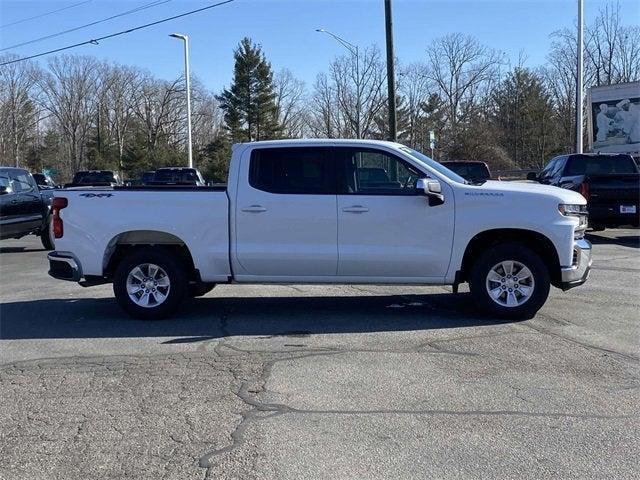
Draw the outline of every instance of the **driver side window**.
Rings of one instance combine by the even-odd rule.
[[[418,170],[396,157],[385,152],[372,149],[341,148],[336,149],[339,177],[341,185],[341,192],[348,194],[371,195],[417,195],[416,182],[419,178],[424,177]]]

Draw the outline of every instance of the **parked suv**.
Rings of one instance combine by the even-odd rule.
[[[625,225],[640,226],[640,171],[630,154],[573,154],[558,156],[552,159],[538,175],[530,174],[528,178],[546,184],[577,191],[587,199],[590,225],[594,230],[602,230],[606,227],[617,227]]]
[[[19,238],[31,234],[40,236],[44,248],[51,251],[54,247],[53,235],[50,228],[50,208],[52,197],[52,190],[40,190],[31,173],[24,169],[8,167],[0,167],[0,239]]]

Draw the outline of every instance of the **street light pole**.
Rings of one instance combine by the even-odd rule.
[[[188,163],[190,168],[193,168],[192,143],[191,111],[190,75],[189,60],[189,39],[187,35],[174,33],[169,36],[180,39],[184,42],[184,65],[186,85],[187,108],[188,150]]]
[[[360,82],[361,84],[359,65],[359,50],[358,46],[353,44],[334,34],[324,29],[316,29],[316,32],[325,33],[332,37],[348,50],[351,54],[355,56],[356,64],[356,129],[356,138],[361,139],[361,126],[360,122],[361,118],[361,99]]]
[[[577,67],[576,90],[576,153],[583,153],[583,0],[578,0],[578,21],[577,44]]]
[[[386,42],[387,72],[388,96],[388,111],[389,133],[389,140],[393,141],[397,141],[397,128],[396,105],[394,62],[393,35],[392,9],[391,0],[385,0],[385,20]]]

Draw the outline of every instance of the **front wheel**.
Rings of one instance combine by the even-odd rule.
[[[114,277],[113,287],[117,302],[128,314],[136,318],[151,320],[165,318],[173,314],[187,295],[188,281],[184,265],[169,252],[161,248],[157,247],[134,251],[124,258],[117,267]]]
[[[522,245],[507,243],[493,247],[481,254],[472,267],[469,278],[470,290],[475,302],[491,315],[501,318],[512,319],[527,319],[532,318],[545,302],[548,296],[550,288],[550,278],[548,268],[537,253]]]

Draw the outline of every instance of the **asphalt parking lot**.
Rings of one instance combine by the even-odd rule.
[[[640,478],[640,367],[640,239],[638,230],[609,230],[590,237],[594,244],[594,268],[588,284],[565,293],[553,288],[548,302],[532,321],[503,323],[478,316],[465,291],[455,297],[448,287],[358,286],[224,286],[188,304],[178,319],[141,323],[124,316],[113,300],[110,286],[86,288],[48,278],[46,256],[35,237],[0,242],[0,479],[169,479],[452,478]]]

